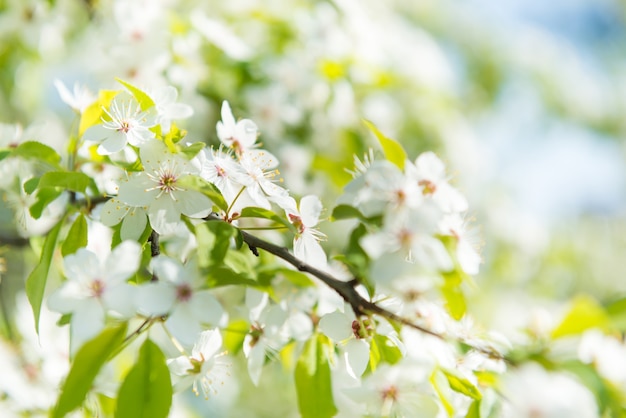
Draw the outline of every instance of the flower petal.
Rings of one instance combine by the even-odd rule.
[[[322,317],[319,323],[319,328],[323,333],[336,342],[342,341],[353,336],[352,325],[353,319],[344,313],[337,311]]]
[[[303,197],[300,201],[300,211],[301,217],[303,224],[307,227],[314,227],[318,224],[320,215],[323,208],[322,204],[320,200],[317,196],[313,195],[308,195]]]
[[[358,379],[364,372],[369,362],[370,354],[370,348],[369,343],[362,339],[353,339],[347,343],[344,349],[347,368],[348,373],[354,378]]]

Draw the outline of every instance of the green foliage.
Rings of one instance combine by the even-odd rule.
[[[229,323],[227,328],[224,329],[223,334],[223,342],[224,346],[229,353],[234,354],[238,353],[242,348],[245,337],[249,330],[250,325],[247,320],[241,319],[236,319],[238,320],[233,320]]]
[[[77,217],[70,229],[62,245],[61,250],[63,257],[76,252],[80,247],[86,247],[88,239],[88,226],[84,215],[81,212]]]
[[[444,282],[440,288],[440,290],[445,301],[445,306],[450,315],[456,320],[460,320],[465,314],[467,309],[467,305],[465,297],[460,286],[461,286],[463,279],[461,272],[458,270],[454,270],[445,274],[444,275]]]
[[[369,257],[359,244],[360,239],[367,234],[367,229],[364,224],[359,224],[351,233],[349,240],[343,253],[333,257],[343,263],[349,270],[352,275],[360,282],[365,285],[370,293],[373,291],[374,287],[368,277],[369,264],[370,260]]]
[[[552,330],[551,336],[554,340],[562,337],[581,334],[586,330],[592,328],[607,329],[610,323],[609,316],[602,306],[592,298],[586,295],[580,295],[572,301],[572,306],[559,325]]]
[[[292,232],[296,233],[294,226],[286,219],[278,215],[274,212],[263,208],[257,207],[245,207],[238,216],[241,218],[258,218],[271,220],[280,225],[289,228]]]
[[[467,396],[479,402],[482,398],[482,395],[476,386],[472,384],[469,380],[455,372],[444,368],[440,368],[440,370],[446,378],[449,384],[451,389],[457,392]]]
[[[203,223],[196,226],[196,235],[198,242],[198,259],[200,267],[218,266],[222,264],[231,244],[231,240],[238,232],[237,228],[226,222],[216,220]]]
[[[61,388],[61,392],[56,404],[51,414],[51,418],[60,418],[77,408],[82,404],[97,375],[100,370],[123,341],[126,333],[126,322],[118,326],[107,328],[99,335],[93,339],[85,343],[79,350],[73,360],[71,368],[67,377]]]
[[[386,159],[388,160],[403,170],[406,159],[407,161],[407,156],[406,152],[400,143],[392,139],[387,137],[372,123],[370,121],[364,120],[364,122],[367,127],[376,137],[379,141],[383,149]]]
[[[315,334],[307,341],[301,354],[297,362],[295,370],[295,380],[298,403],[298,407],[302,418],[325,418],[334,416],[337,412],[333,399],[328,351],[331,346],[327,338],[321,334]]]
[[[103,108],[108,108],[116,95],[119,94],[119,90],[100,90],[97,101],[96,101],[86,108],[81,115],[78,132],[79,136],[82,136],[87,129],[92,126],[101,123],[103,117],[107,115],[103,110]]]
[[[119,389],[115,418],[164,418],[168,416],[172,401],[172,387],[170,373],[166,363],[166,358],[157,345],[148,338],[141,347],[138,360],[127,375]]]
[[[143,112],[155,106],[153,99],[146,93],[140,89],[133,85],[123,80],[116,78],[116,80],[126,88],[135,98],[138,102]]]
[[[80,172],[51,171],[44,174],[41,178],[38,186],[39,188],[56,187],[66,190],[81,193],[85,193],[88,187],[97,192],[97,188],[94,183],[94,180],[85,174]]]
[[[13,150],[10,155],[27,159],[32,159],[46,163],[55,168],[60,168],[61,157],[54,149],[42,143],[35,141],[26,141]]]
[[[466,415],[465,414],[465,418],[480,418],[480,409],[481,401],[479,400],[474,400],[470,406]]]
[[[395,364],[402,359],[402,354],[399,348],[392,343],[390,339],[382,335],[375,334],[370,342],[370,359],[369,366],[372,372],[375,371],[379,364],[384,363],[391,364]]]
[[[26,280],[25,288],[28,299],[33,311],[35,323],[35,329],[38,334],[39,330],[39,320],[44,293],[49,270],[56,246],[57,239],[64,220],[62,218],[49,232],[45,240],[42,250],[39,262]]]

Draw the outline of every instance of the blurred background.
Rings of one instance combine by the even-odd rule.
[[[53,86],[56,78],[71,88],[76,82],[91,89],[118,88],[115,76],[148,89],[171,83],[179,89],[179,100],[194,107],[195,115],[183,123],[191,138],[216,145],[215,125],[222,100],[229,100],[236,117],[253,119],[259,126],[262,143],[279,157],[284,184],[295,194],[318,193],[329,213],[350,176],[345,169],[377,143],[361,122],[368,118],[385,134],[401,142],[412,159],[424,150],[434,150],[446,163],[454,184],[468,196],[474,240],[484,259],[474,287],[468,289],[472,314],[487,328],[497,329],[515,341],[525,338],[520,328],[549,329],[570,299],[583,293],[606,305],[626,295],[626,163],[626,63],[625,2],[618,0],[463,0],[432,0],[238,1],[144,0],[140,1],[0,0],[0,124],[20,124],[24,130],[19,134],[5,126],[0,133],[0,148],[28,139],[39,139],[62,152],[76,118]],[[10,185],[0,179],[0,210],[2,335],[9,338],[19,335],[15,300],[35,260],[23,238],[44,234],[49,225],[32,220],[16,202]],[[327,222],[322,227],[329,237],[325,247],[332,253],[343,246],[342,230]],[[266,400],[280,396],[263,393],[255,416],[271,416],[277,404]]]

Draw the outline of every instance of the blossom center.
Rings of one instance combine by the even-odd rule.
[[[304,225],[300,216],[292,214],[288,215],[290,221],[296,228],[301,235],[305,230],[305,225]]]
[[[381,396],[382,395],[383,400],[388,400],[397,401],[398,394],[398,390],[396,386],[392,385],[382,390]]]
[[[131,128],[131,126],[130,122],[126,120],[121,120],[123,121],[120,121],[119,127],[117,130],[121,132],[128,133]]]
[[[366,318],[361,321],[355,319],[352,323],[352,329],[354,336],[358,339],[362,339],[366,338],[372,334],[373,330],[372,324],[371,320]]]
[[[89,289],[90,291],[92,296],[97,298],[101,297],[104,292],[105,288],[105,286],[104,282],[100,279],[95,279],[89,283]]]
[[[423,193],[424,195],[433,194],[436,192],[437,188],[436,184],[429,180],[425,179],[419,181],[418,184],[423,187]]]
[[[191,288],[188,284],[182,284],[177,287],[176,292],[176,296],[178,301],[182,302],[186,302],[190,300],[193,294],[193,290]]]

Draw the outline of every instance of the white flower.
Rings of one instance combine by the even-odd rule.
[[[96,100],[96,96],[87,88],[75,82],[71,93],[62,81],[55,79],[54,84],[63,102],[70,106],[75,111],[82,115],[84,110]]]
[[[466,224],[460,214],[457,213],[445,214],[439,223],[440,232],[445,235],[450,235],[456,239],[456,257],[463,271],[468,274],[473,275],[478,274],[481,261],[481,257],[473,245],[472,239],[469,235],[467,229]]]
[[[394,265],[398,262],[398,255],[404,257],[408,262],[431,268],[447,271],[453,268],[452,261],[445,247],[441,241],[433,236],[440,213],[430,205],[424,204],[417,210],[407,212],[402,216],[397,216],[391,219],[387,219],[383,230],[363,237],[360,242],[364,250],[381,265],[387,263],[385,267],[378,270],[396,271],[398,267]],[[381,276],[376,278],[384,283],[385,279]],[[393,277],[387,273],[385,277]]]
[[[153,108],[149,111],[142,111],[138,102],[128,93],[122,92],[113,99],[109,109],[102,108],[111,120],[102,119],[103,123],[88,128],[82,137],[87,141],[102,142],[98,148],[98,153],[104,155],[109,155],[122,150],[128,143],[134,146],[139,146],[154,138],[155,134],[148,129],[156,124],[155,118],[153,115]]]
[[[180,218],[181,214],[194,218],[201,218],[207,216],[211,210],[212,204],[208,198],[199,192],[181,188],[177,183],[182,177],[199,173],[198,161],[194,159],[190,161],[181,156],[169,152],[165,144],[160,141],[154,140],[144,145],[139,151],[144,168],[143,172],[133,173],[128,180],[121,182],[119,189],[118,200],[130,206],[137,206],[144,207],[148,214],[151,227],[160,234],[167,234],[175,232],[177,226],[182,222]]]
[[[248,371],[253,384],[258,385],[260,378],[266,355],[273,357],[277,355],[279,349],[283,346],[287,339],[285,327],[285,322],[287,318],[287,312],[278,305],[267,305],[268,299],[267,294],[253,289],[248,288],[246,291],[246,305],[250,310],[250,317],[252,321],[249,333],[244,337],[243,350],[244,354],[248,360]]]
[[[236,122],[228,102],[224,101],[222,105],[221,112],[222,120],[217,122],[216,126],[218,137],[224,145],[233,149],[239,155],[254,147],[257,139],[257,127],[255,123],[247,118]]]
[[[50,309],[64,314],[72,314],[70,325],[73,347],[77,347],[83,342],[95,336],[104,326],[106,313],[112,311],[122,317],[127,318],[133,315],[136,309],[133,300],[135,288],[126,282],[138,269],[142,250],[136,241],[124,241],[111,252],[103,261],[94,253],[84,248],[64,258],[64,271],[68,280],[48,298],[48,305]]]
[[[233,159],[230,153],[223,152],[221,147],[217,150],[204,148],[198,155],[201,166],[200,176],[206,180],[212,183],[220,190],[226,201],[230,204],[238,194],[243,186],[243,170],[239,163]]]
[[[442,211],[447,212],[462,212],[468,209],[468,204],[466,198],[457,190],[448,183],[445,170],[445,166],[441,160],[432,152],[425,152],[418,156],[414,165],[407,161],[405,168],[406,174],[421,186],[423,194],[432,198]]]
[[[338,344],[342,351],[349,375],[356,379],[360,378],[364,372],[370,360],[370,344],[369,339],[375,334],[386,336],[391,341],[402,351],[404,351],[404,347],[398,337],[397,333],[387,322],[380,320],[377,322],[370,318],[357,319],[351,309],[346,305],[345,312],[337,311],[325,315],[320,319],[319,328],[322,332]]]
[[[365,406],[368,416],[381,417],[392,417],[403,418],[414,417],[435,418],[439,412],[439,407],[431,390],[428,378],[430,373],[430,368],[404,361],[393,366],[383,364],[364,379],[361,387],[346,389],[345,392],[355,401]]]
[[[182,377],[175,385],[175,391],[183,390],[191,385],[193,386],[193,392],[198,396],[199,394],[198,385],[202,390],[207,400],[211,395],[217,394],[217,384],[223,384],[222,378],[227,372],[227,364],[217,360],[222,355],[218,352],[222,345],[222,338],[218,329],[203,331],[194,345],[192,351],[191,356],[182,356],[168,360],[168,365],[172,373]]]
[[[324,268],[327,263],[326,253],[318,242],[326,236],[315,228],[319,221],[319,217],[323,208],[322,204],[318,197],[314,195],[308,195],[301,198],[299,208],[294,207],[286,210],[289,221],[298,229],[293,243],[294,255],[300,259],[316,267]]]
[[[118,199],[114,197],[106,202],[102,207],[100,213],[100,221],[107,226],[112,227],[122,222],[120,233],[121,240],[131,239],[136,240],[140,238],[144,231],[148,222],[148,218],[146,210],[142,207],[132,207],[122,202]]]
[[[151,268],[159,281],[145,284],[138,288],[138,308],[142,313],[153,316],[168,316],[165,325],[171,334],[181,343],[186,346],[191,346],[199,333],[203,330],[203,324],[219,325],[224,317],[224,312],[220,304],[208,289],[203,288],[204,280],[200,275],[195,259],[191,260],[184,266],[176,260],[165,256],[160,256],[152,259]]]
[[[188,118],[193,115],[193,109],[188,105],[176,102],[178,94],[177,90],[172,86],[166,86],[156,90],[149,95],[154,101],[157,113],[157,121],[161,126],[163,134],[167,134],[170,130],[171,126],[171,121],[175,119],[181,119]]]
[[[507,401],[501,417],[509,418],[543,417],[548,418],[574,417],[581,418],[595,418],[599,416],[594,396],[587,388],[570,375],[556,372],[548,372],[535,363],[528,363],[503,376],[502,392]]]
[[[258,152],[249,152],[240,155],[240,163],[244,173],[242,179],[243,183],[246,187],[246,194],[252,201],[255,205],[269,210],[271,206],[270,200],[276,203],[283,208],[293,206],[293,200],[289,195],[287,191],[274,183],[276,176],[280,173],[275,169],[278,165],[278,160],[271,154],[267,152],[259,150]]]
[[[597,329],[593,329],[584,333],[578,349],[578,355],[581,361],[589,364],[593,364],[600,374],[605,378],[616,384],[620,385],[622,389],[626,389],[626,344],[611,336],[605,335]]]

